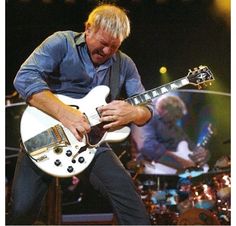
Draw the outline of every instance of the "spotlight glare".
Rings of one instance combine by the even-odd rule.
[[[164,66],[162,66],[159,70],[160,73],[162,74],[166,74],[167,72],[167,68]]]

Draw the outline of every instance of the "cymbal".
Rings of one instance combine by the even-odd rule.
[[[145,181],[144,180],[143,185],[148,186],[152,186],[156,185],[156,182],[153,180],[149,179]]]

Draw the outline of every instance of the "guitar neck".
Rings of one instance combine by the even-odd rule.
[[[201,135],[198,142],[197,143],[196,148],[201,147],[205,148],[208,143],[209,139],[210,139],[214,132],[213,131],[212,125],[210,122],[206,127],[202,129],[202,131],[200,135]]]
[[[127,102],[133,105],[140,105],[146,103],[151,100],[172,90],[175,90],[182,87],[187,85],[191,83],[189,81],[187,77],[188,76],[184,77],[174,81],[158,87],[144,92],[128,98],[129,99],[126,99]]]

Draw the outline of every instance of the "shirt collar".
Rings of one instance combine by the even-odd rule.
[[[77,38],[75,43],[77,44],[75,45],[80,45],[86,43],[85,40],[85,33],[83,32],[84,33],[79,33],[78,37]]]

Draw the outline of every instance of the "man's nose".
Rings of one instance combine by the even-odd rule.
[[[104,47],[103,49],[103,53],[106,55],[110,55],[112,51],[110,47]]]

